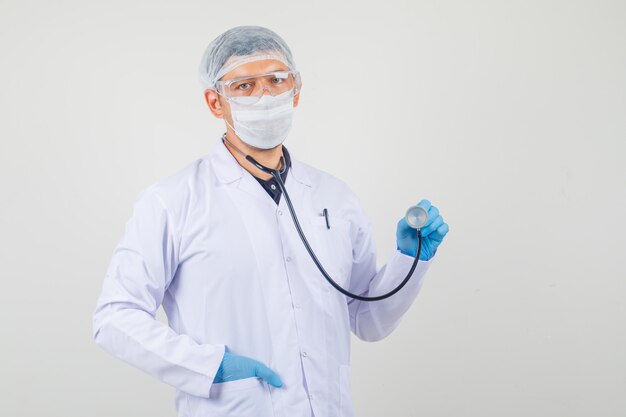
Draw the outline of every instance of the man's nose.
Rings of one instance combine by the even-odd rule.
[[[265,95],[265,91],[266,91],[271,95],[272,95],[269,86],[265,85],[262,85],[262,87],[261,91],[253,95],[258,96],[260,96]]]

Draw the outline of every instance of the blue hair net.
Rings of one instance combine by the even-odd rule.
[[[239,26],[230,29],[220,35],[209,44],[204,53],[199,68],[200,81],[206,89],[215,89],[215,82],[228,72],[240,65],[249,62],[260,60],[269,59],[281,61],[292,70],[296,70],[295,62],[289,48],[283,39],[274,32],[266,28],[258,26]]]

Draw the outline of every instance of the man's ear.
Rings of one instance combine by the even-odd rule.
[[[294,108],[298,106],[299,99],[300,97],[300,92],[298,92],[294,97],[294,101],[293,106]]]
[[[204,97],[211,112],[215,117],[219,118],[223,118],[223,110],[221,105],[219,96],[215,90],[206,89],[204,93]]]

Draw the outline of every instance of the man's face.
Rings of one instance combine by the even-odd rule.
[[[276,60],[259,60],[240,65],[223,76],[219,81],[226,81],[238,78],[255,76],[276,71],[289,71],[289,69],[283,62]],[[205,98],[210,109],[213,115],[218,118],[225,118],[228,123],[232,126],[234,125],[232,119],[230,106],[227,100],[221,95],[214,90],[205,90]],[[299,100],[299,91],[294,97],[294,108],[297,107]],[[261,89],[252,93],[254,95],[260,94]]]

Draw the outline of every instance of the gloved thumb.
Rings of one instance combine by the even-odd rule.
[[[407,220],[403,217],[398,221],[397,225],[396,236],[397,240],[401,240],[411,236],[416,233],[414,229],[410,227],[406,221]]]
[[[256,368],[255,371],[256,376],[261,378],[266,381],[270,384],[274,386],[279,388],[283,386],[283,384],[279,376],[273,371],[263,364],[259,363]]]

